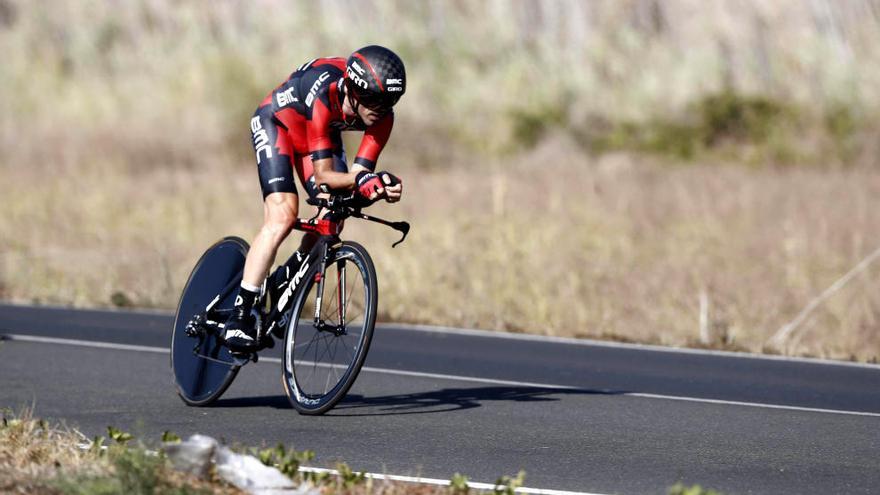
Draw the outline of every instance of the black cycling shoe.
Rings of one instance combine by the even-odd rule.
[[[242,307],[238,306],[233,308],[232,314],[225,324],[225,328],[224,339],[228,348],[232,351],[238,353],[244,353],[252,351],[256,349],[258,345],[256,337],[257,333],[255,327],[255,318],[247,311]]]

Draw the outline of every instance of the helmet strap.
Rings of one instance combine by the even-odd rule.
[[[346,98],[347,98],[350,106],[355,114],[353,117],[351,122],[356,121],[359,117],[359,108],[360,104],[354,96],[348,87],[348,85],[344,85],[345,87]],[[348,122],[348,119],[345,120]]]

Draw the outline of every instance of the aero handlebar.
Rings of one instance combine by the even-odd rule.
[[[394,247],[403,242],[406,238],[410,229],[410,224],[404,221],[394,222],[389,221],[362,213],[361,209],[369,204],[366,200],[355,192],[346,192],[342,194],[331,194],[329,198],[306,198],[308,204],[329,210],[337,219],[341,220],[348,217],[358,218],[387,226],[401,233],[402,235],[401,239],[391,245]]]

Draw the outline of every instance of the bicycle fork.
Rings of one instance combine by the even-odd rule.
[[[337,311],[338,325],[334,328],[329,328],[322,318],[322,313],[324,294],[324,290],[326,279],[326,269],[328,265],[330,252],[329,246],[327,246],[321,266],[321,270],[318,275],[318,287],[316,297],[314,320],[314,327],[320,331],[330,331],[337,335],[344,335],[346,332],[346,310],[345,306],[346,296],[346,271],[344,259],[336,261],[336,276],[337,288],[336,292],[337,300]]]

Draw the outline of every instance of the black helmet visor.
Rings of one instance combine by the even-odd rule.
[[[366,93],[362,94],[356,94],[356,97],[359,103],[369,109],[376,111],[386,111],[391,109],[399,99],[399,96],[391,96],[387,94]]]

